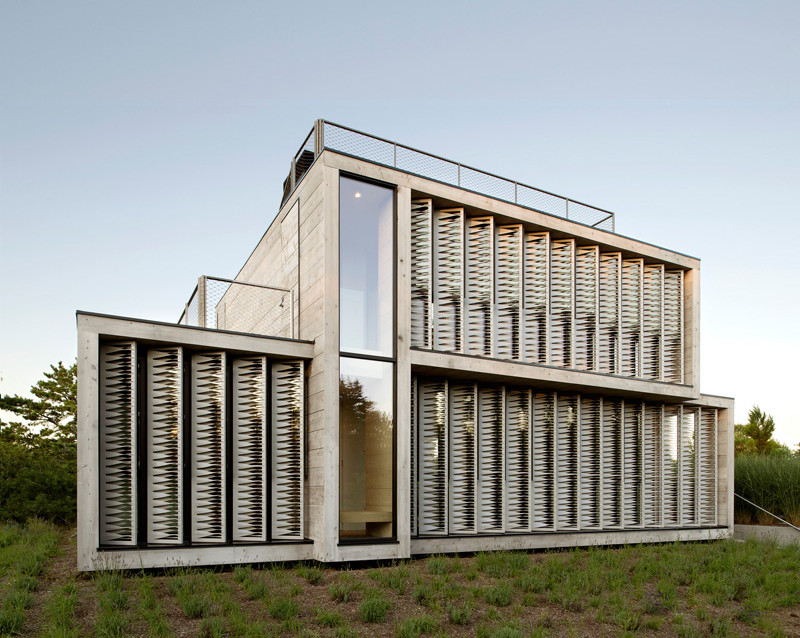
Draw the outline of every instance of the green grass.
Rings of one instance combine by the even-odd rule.
[[[323,579],[324,575],[324,571],[320,568],[316,566],[302,565],[296,569],[297,575],[306,580],[310,584],[315,585],[320,583]]]
[[[342,615],[335,611],[321,608],[317,608],[315,611],[315,622],[321,626],[330,627],[339,627],[345,625],[345,620]]]
[[[734,475],[735,489],[737,493],[796,526],[800,526],[800,457],[790,456],[738,455],[735,459]],[[778,523],[775,519],[753,507],[738,498],[734,498],[734,510],[736,523]]]
[[[396,630],[396,635],[400,638],[416,638],[424,634],[430,634],[435,632],[438,627],[437,621],[431,616],[425,615],[417,617],[406,619],[399,624]]]
[[[332,601],[345,603],[350,601],[353,597],[355,593],[359,588],[359,585],[350,573],[345,572],[338,575],[338,581],[329,586],[329,593]]]
[[[157,638],[168,638],[174,635],[166,620],[159,598],[156,592],[153,579],[145,574],[142,574],[138,580],[139,603],[138,608],[138,612],[148,625],[149,634]]]
[[[273,600],[269,603],[267,609],[268,613],[273,619],[280,620],[288,620],[297,617],[300,611],[299,605],[293,598],[287,597],[281,597]]]
[[[390,602],[386,598],[379,594],[372,594],[361,602],[358,609],[358,615],[361,620],[366,623],[379,623],[384,621],[391,606]]]

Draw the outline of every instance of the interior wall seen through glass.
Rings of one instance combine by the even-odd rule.
[[[389,357],[393,357],[393,329],[394,193],[393,189],[341,176],[340,181],[340,350],[346,352]]]
[[[340,434],[339,458],[340,469],[340,538],[389,538],[394,536],[393,523],[394,485],[393,457],[394,435],[394,378],[393,363],[340,357],[339,430]]]

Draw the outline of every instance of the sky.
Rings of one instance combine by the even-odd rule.
[[[234,276],[277,212],[288,164],[317,117],[333,121],[616,212],[616,232],[701,258],[701,391],[735,397],[738,423],[755,403],[775,417],[777,439],[794,447],[800,442],[799,362],[800,358],[800,51],[799,2],[569,2],[295,2],[51,2],[4,0],[0,5],[0,392],[24,394],[53,362],[75,360],[76,309],[175,322],[200,275]]]

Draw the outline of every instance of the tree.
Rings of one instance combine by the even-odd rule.
[[[33,516],[66,522],[75,521],[76,499],[76,431],[77,411],[76,388],[76,364],[66,367],[59,361],[30,389],[34,399],[12,395],[0,395],[0,409],[10,413],[22,420],[6,422],[0,421],[0,519],[13,519],[23,521]]]
[[[755,454],[791,454],[790,449],[772,438],[775,427],[774,420],[772,416],[764,412],[756,405],[751,408],[748,415],[748,422],[744,424],[736,424],[734,428],[734,445],[736,454],[750,453]]]

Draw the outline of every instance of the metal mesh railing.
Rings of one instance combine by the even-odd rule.
[[[294,299],[292,291],[282,288],[207,276],[201,276],[178,322],[179,324],[264,335],[291,338],[295,338],[295,324]]]
[[[326,121],[321,121],[321,126],[315,127],[297,157],[307,148],[309,138],[313,147],[315,134],[321,136],[319,147],[360,158],[416,175],[459,187],[534,210],[578,222],[582,224],[614,232],[615,228],[614,213],[545,191],[415,149]]]

